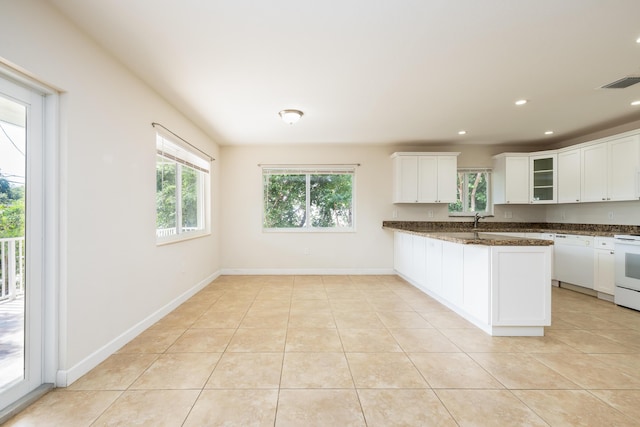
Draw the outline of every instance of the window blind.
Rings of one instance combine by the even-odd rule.
[[[156,141],[156,150],[158,155],[162,157],[176,162],[197,170],[207,173],[209,173],[210,168],[210,164],[209,160],[204,158],[193,151],[179,144],[172,139],[158,131]]]
[[[307,174],[355,174],[355,167],[338,167],[327,165],[328,166],[302,167],[272,167],[262,166],[263,174],[268,175],[294,175],[298,174],[302,175]]]

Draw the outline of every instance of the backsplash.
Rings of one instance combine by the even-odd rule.
[[[482,218],[481,223],[507,222],[516,223],[540,223],[581,224],[622,225],[640,226],[640,201],[626,201],[624,202],[584,203],[568,204],[530,205],[494,205],[494,217]],[[469,222],[473,221],[471,217],[449,217],[447,204],[397,204],[391,206],[391,211],[386,217],[401,221],[418,221]]]
[[[499,231],[522,232],[538,232],[542,230],[546,230],[556,232],[591,232],[607,234],[640,234],[640,226],[625,225],[595,224],[577,224],[542,222],[533,223],[513,222],[482,222],[478,224],[478,228],[474,230],[472,222],[426,221],[383,221],[382,227],[404,230],[410,230],[449,231],[456,230],[465,231],[469,230],[482,232]]]

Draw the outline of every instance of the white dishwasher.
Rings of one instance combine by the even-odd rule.
[[[554,259],[555,275],[558,281],[580,286],[594,290],[594,236],[588,236],[565,234],[556,234],[554,242]]]

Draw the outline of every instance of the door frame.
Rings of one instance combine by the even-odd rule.
[[[60,178],[61,168],[59,113],[60,91],[0,58],[0,78],[42,97],[42,124],[38,157],[27,156],[27,177],[30,169],[40,168],[37,178],[40,182],[41,191],[37,200],[31,202],[37,205],[41,212],[37,219],[36,226],[41,235],[40,260],[38,267],[42,288],[37,308],[41,308],[41,314],[38,320],[41,324],[41,359],[40,385],[36,387],[30,386],[31,390],[16,401],[5,408],[0,407],[0,423],[7,417],[27,406],[45,392],[55,385],[57,373],[59,369],[60,333],[60,304],[62,300],[60,293],[60,278],[63,271],[61,262],[65,259],[61,239],[61,203]]]

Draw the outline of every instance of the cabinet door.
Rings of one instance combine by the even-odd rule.
[[[394,177],[395,181],[394,190],[394,203],[416,203],[418,200],[418,156],[399,156],[394,159]]]
[[[437,202],[442,203],[455,203],[457,198],[457,157],[453,156],[438,156],[438,167]]]
[[[438,199],[438,157],[434,156],[418,156],[418,175],[419,179],[418,184],[418,201],[425,203],[435,203]]]
[[[634,135],[627,137],[620,138],[608,142],[608,193],[607,200],[637,200],[639,195],[638,192],[638,175],[640,163],[640,136]]]
[[[615,290],[615,256],[613,250],[604,250],[598,249],[594,251],[595,253],[595,282],[594,286],[595,290],[601,292],[613,295]]]
[[[550,155],[530,156],[530,199],[532,203],[556,203],[557,195],[557,188],[556,184],[557,178],[557,156],[554,154]]]
[[[490,308],[489,301],[491,293],[490,288],[490,262],[491,262],[489,246],[475,245],[463,245],[464,262],[463,271],[463,306],[466,311],[477,319],[484,323],[490,322]]]
[[[411,279],[413,272],[413,246],[412,235],[402,232],[394,232],[394,269],[400,274]]]
[[[581,153],[582,166],[581,173],[581,202],[606,201],[607,195],[607,143],[600,143],[594,145],[582,148]]]
[[[463,266],[464,264],[463,245],[449,242],[443,242],[442,249],[442,290],[441,295],[448,301],[460,307],[463,305]]]
[[[525,157],[509,157],[505,159],[506,163],[505,185],[506,203],[517,204],[525,204],[529,203],[529,156]]]
[[[427,256],[426,251],[426,238],[421,236],[414,235],[412,236],[413,268],[411,277],[418,286],[424,287],[426,283]]]
[[[434,239],[427,239],[426,244],[427,258],[426,269],[427,267],[426,276],[426,288],[438,294],[441,294],[442,284],[442,241]]]
[[[558,154],[558,203],[573,203],[580,202],[581,181],[581,165],[580,150],[577,149],[564,152]]]

